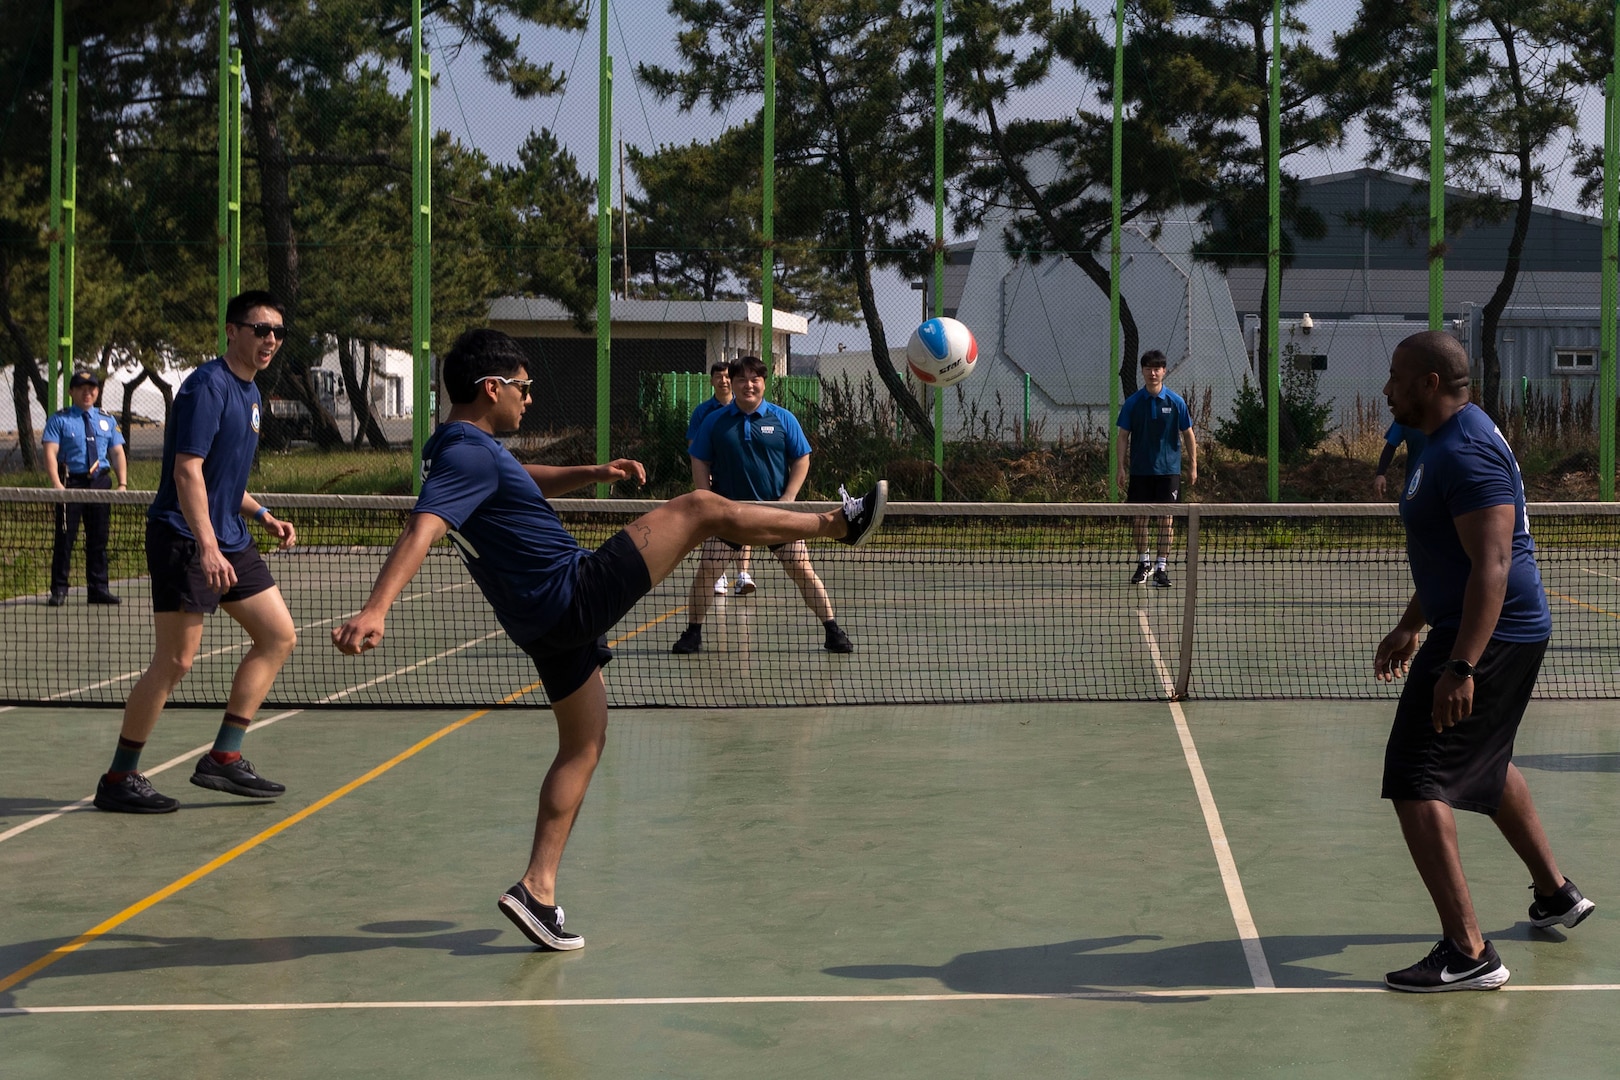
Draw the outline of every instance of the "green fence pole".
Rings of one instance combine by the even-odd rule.
[[[609,0],[601,0],[599,15],[599,103],[597,212],[596,407],[596,450],[598,463],[611,460],[610,420],[611,380],[611,257],[612,81],[611,58],[609,54]],[[595,487],[596,498],[607,498],[612,485],[600,482]]]
[[[231,73],[230,18],[230,0],[220,0],[218,34],[218,96],[217,167],[216,351],[222,355],[226,350],[225,316],[228,299],[232,296],[230,266],[231,203],[232,199],[231,178],[232,110],[230,96],[233,81]]]
[[[945,113],[944,78],[944,0],[935,0],[934,9],[935,56],[934,71],[934,105],[935,113],[934,136],[934,266],[931,313],[934,318],[943,317],[944,238],[944,135]],[[934,497],[936,502],[944,501],[944,400],[942,387],[934,390]]]
[[[46,416],[56,413],[60,403],[58,360],[61,329],[63,233],[62,222],[63,109],[64,75],[62,60],[64,51],[63,0],[56,0],[54,12],[52,66],[50,157],[50,193],[48,215],[50,233],[46,365]]]
[[[78,83],[78,51],[77,46],[68,48],[65,68],[66,110],[62,212],[62,321],[61,336],[57,344],[59,354],[58,367],[62,384],[61,401],[68,401],[67,389],[74,365],[76,290],[76,200]]]
[[[1111,186],[1109,366],[1107,377],[1109,388],[1109,412],[1104,425],[1108,445],[1107,486],[1109,502],[1118,500],[1118,441],[1112,431],[1120,406],[1119,372],[1123,366],[1121,324],[1121,290],[1120,285],[1122,234],[1123,132],[1123,80],[1124,72],[1123,49],[1125,0],[1116,0],[1113,94]]]
[[[431,87],[430,60],[423,47],[422,20],[422,0],[415,0],[413,7],[412,65],[413,77],[412,116],[413,169],[412,226],[413,255],[412,274],[413,430],[413,492],[420,492],[423,449],[432,432],[435,399],[432,383],[431,344],[431,159],[432,150],[430,97]]]
[[[1613,69],[1606,81],[1605,109],[1602,289],[1600,380],[1599,384],[1600,500],[1615,500],[1616,437],[1617,313],[1617,280],[1620,276],[1620,103],[1615,99],[1620,90],[1620,0],[1616,0],[1614,11],[1615,48],[1612,54]]]
[[[1443,249],[1445,234],[1445,95],[1448,0],[1437,0],[1437,67],[1431,71],[1430,191],[1430,220],[1428,261],[1429,277],[1429,329],[1436,332],[1442,328],[1444,312],[1444,264]]]
[[[774,274],[774,170],[776,103],[776,70],[774,50],[774,0],[765,0],[763,35],[763,88],[764,94],[762,118],[763,132],[762,190],[762,263],[761,298],[762,309],[761,344],[761,358],[768,374],[775,374],[773,350]]]
[[[1268,340],[1266,401],[1267,419],[1267,490],[1269,502],[1279,501],[1280,341],[1280,259],[1281,237],[1280,201],[1280,132],[1282,0],[1274,0],[1273,9],[1268,129],[1267,180],[1269,210],[1267,284],[1267,299],[1270,322]]]

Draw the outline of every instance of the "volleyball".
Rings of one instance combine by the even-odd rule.
[[[952,385],[967,377],[974,369],[977,357],[976,340],[967,326],[955,319],[941,317],[927,320],[914,331],[907,346],[908,365],[912,373],[925,384],[941,387]]]

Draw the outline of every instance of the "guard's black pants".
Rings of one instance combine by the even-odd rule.
[[[58,505],[52,564],[51,588],[53,592],[65,592],[69,587],[69,571],[72,549],[77,540],[81,518],[85,526],[86,581],[90,595],[103,595],[109,593],[109,578],[107,554],[112,508],[110,504],[67,503]],[[111,470],[105,470],[92,477],[68,477],[63,481],[68,489],[109,490],[112,486]]]

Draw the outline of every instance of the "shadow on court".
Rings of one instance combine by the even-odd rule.
[[[1163,940],[1155,935],[1125,935],[1094,939],[1079,939],[1055,944],[965,953],[938,967],[895,964],[825,968],[825,974],[852,979],[881,980],[929,978],[958,993],[1061,994],[1128,989],[1245,988],[1252,986],[1241,945],[1237,940],[1197,943],[1144,951],[1111,951],[1141,942]],[[1379,980],[1350,978],[1348,972],[1291,966],[1301,962],[1342,953],[1347,948],[1411,943],[1432,946],[1436,936],[1431,934],[1272,936],[1261,941],[1278,987],[1362,987],[1383,985]]]
[[[1553,772],[1620,773],[1620,752],[1598,752],[1589,753],[1513,755],[1513,763],[1521,768]]]

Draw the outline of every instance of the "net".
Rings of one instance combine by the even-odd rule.
[[[810,556],[857,651],[839,656],[822,650],[823,630],[767,550],[752,552],[757,592],[747,597],[712,595],[700,653],[674,656],[669,649],[685,625],[696,555],[651,592],[617,627],[607,681],[611,705],[688,707],[1169,699],[1390,698],[1400,689],[1371,678],[1371,656],[1411,596],[1401,525],[1389,505],[1189,505],[1158,508],[1173,517],[1176,537],[1170,588],[1132,585],[1135,505],[892,504],[883,530],[861,550],[815,542]],[[267,706],[458,707],[545,705],[530,661],[503,633],[451,546],[439,545],[390,614],[385,646],[355,659],[330,646],[328,632],[359,608],[413,504],[409,498],[281,496],[263,498],[300,531],[297,549],[265,554],[299,629],[300,643],[276,682]],[[146,493],[98,493],[0,489],[0,700],[13,703],[120,704],[150,659],[151,620],[143,551]],[[1554,634],[1536,693],[1549,698],[1620,697],[1620,507],[1607,504],[1543,504],[1530,508],[1541,569],[1554,615]],[[118,607],[89,606],[82,585],[59,607],[48,606],[51,539],[59,506],[70,499],[113,503],[110,566]],[[249,639],[223,614],[207,618],[199,658],[173,697],[175,704],[222,705]],[[593,547],[656,502],[560,500],[555,504],[582,543]],[[74,581],[82,581],[83,539],[74,552]]]

